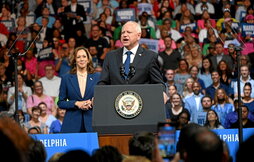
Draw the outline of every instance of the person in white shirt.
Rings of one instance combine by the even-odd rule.
[[[57,76],[55,76],[55,69],[53,65],[49,64],[45,66],[45,74],[46,72],[45,76],[40,79],[41,83],[42,82],[44,89],[44,94],[45,94],[52,97],[54,100],[57,96],[58,98],[59,93],[59,89],[61,81],[61,78]]]

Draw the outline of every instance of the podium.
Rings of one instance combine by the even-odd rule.
[[[124,152],[120,149],[128,146],[121,146],[131,137],[133,133],[142,131],[157,132],[157,122],[166,122],[166,116],[165,107],[163,101],[163,85],[157,84],[143,84],[141,85],[99,85],[95,87],[93,115],[93,119],[92,123],[94,131],[98,132],[99,136],[99,142],[101,146],[109,144],[113,145],[119,149],[121,153],[126,153],[126,149]],[[103,139],[110,142],[103,142]],[[131,109],[135,109],[133,113]]]

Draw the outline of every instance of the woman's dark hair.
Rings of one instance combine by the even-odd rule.
[[[210,127],[210,124],[208,120],[208,114],[210,111],[214,112],[217,118],[217,120],[215,122],[215,127],[218,128],[221,123],[219,121],[219,117],[216,111],[211,109],[212,110],[208,110],[206,117],[206,121],[204,125],[206,127]]]
[[[41,128],[39,126],[35,126],[28,129],[28,133],[29,135],[32,130],[36,130],[38,132],[35,134],[41,134],[42,132],[41,133]]]
[[[252,86],[250,82],[246,82],[244,86],[244,88],[247,86],[249,86],[252,91]]]
[[[77,47],[74,51],[74,56],[72,57],[71,64],[72,68],[70,72],[72,74],[76,74],[77,70],[76,63],[76,58],[78,51],[83,50],[84,50],[87,56],[88,60],[87,67],[87,71],[89,74],[94,73],[94,69],[92,61],[92,57],[90,53],[87,48],[83,47]],[[99,25],[98,28],[100,28]]]
[[[187,72],[189,69],[189,65],[186,59],[180,59],[178,62],[178,67],[180,67],[180,62],[184,61],[186,63],[187,67]]]
[[[232,76],[232,72],[227,63],[225,60],[221,60],[218,64],[217,66],[217,70],[220,76],[222,76],[222,72],[223,73],[221,69],[220,70],[220,65],[221,63],[225,63],[226,65],[226,73],[227,77],[231,77]]]
[[[198,66],[194,65],[190,67],[189,70],[189,74],[193,68],[197,68],[197,69],[199,73],[199,69]]]
[[[183,109],[182,112],[181,111],[177,117],[177,120],[179,120],[181,115],[184,114],[188,115],[187,116],[187,120],[190,121],[190,116],[191,116],[189,111],[187,109]]]
[[[47,104],[45,102],[41,102],[38,104],[38,108],[40,105],[46,105],[47,108]]]
[[[202,66],[200,70],[200,73],[203,74],[205,73],[205,70],[203,66],[203,62],[204,60],[208,60],[210,64],[209,71],[211,74],[213,70],[212,62],[210,58],[206,57],[202,60]]]
[[[33,106],[31,111],[33,112],[39,110],[41,114],[41,110],[42,111],[40,107],[36,106]]]

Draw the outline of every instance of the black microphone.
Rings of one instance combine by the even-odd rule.
[[[130,70],[128,76],[129,80],[130,79],[135,75],[136,71],[135,67],[134,67],[133,63],[131,63],[129,68]]]
[[[124,80],[126,76],[125,71],[123,64],[121,64],[120,67],[120,74],[123,78]]]

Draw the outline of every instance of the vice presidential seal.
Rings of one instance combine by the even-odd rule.
[[[115,101],[115,107],[116,111],[121,117],[130,119],[135,117],[140,114],[141,110],[142,112],[143,105],[141,97],[135,92],[133,91],[125,91],[118,95]]]

